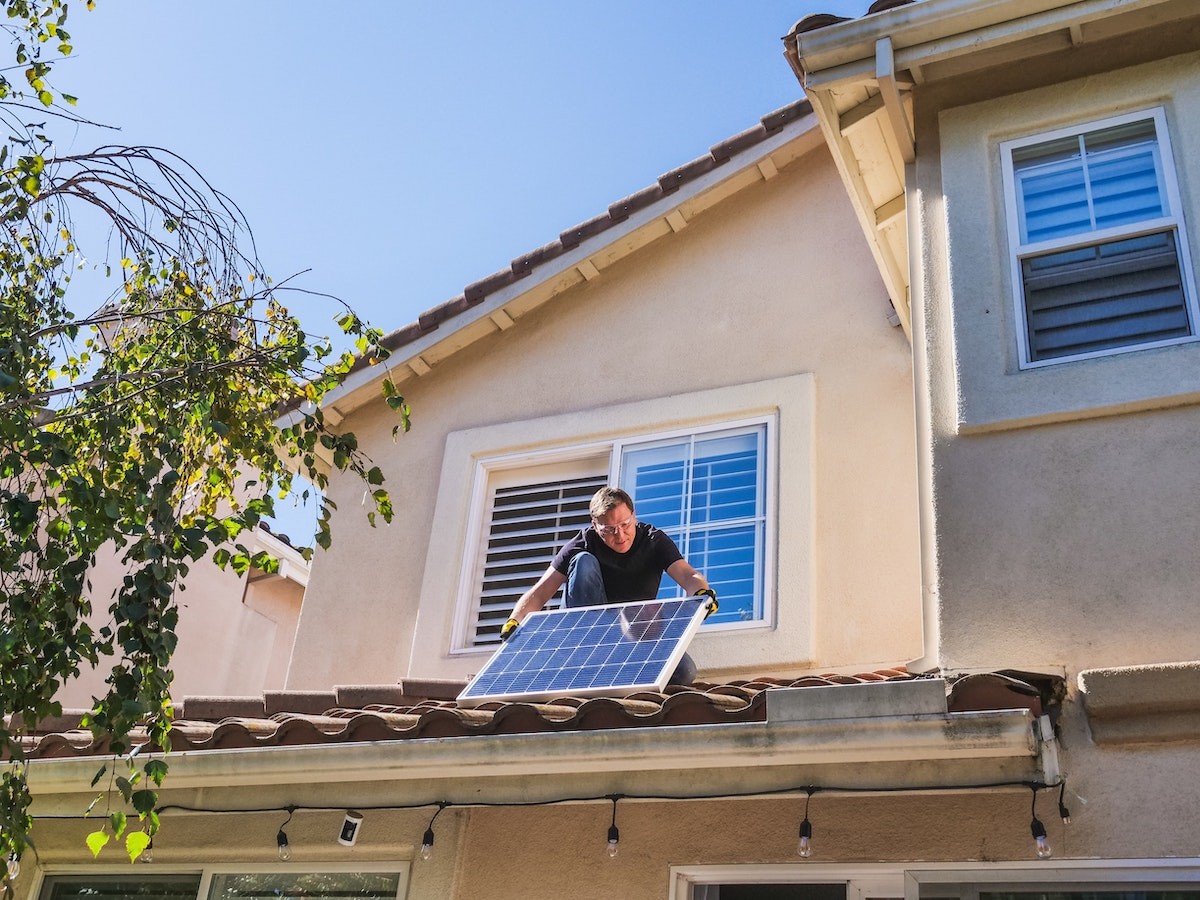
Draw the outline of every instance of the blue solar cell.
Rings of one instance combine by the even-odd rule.
[[[501,644],[488,662],[457,699],[465,704],[487,700],[537,700],[568,692],[577,696],[620,695],[645,690],[662,690],[704,616],[702,603],[692,597],[539,612],[529,616],[506,643]]]

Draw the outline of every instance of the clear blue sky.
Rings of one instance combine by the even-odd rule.
[[[73,2],[69,26],[77,56],[56,70],[55,86],[79,97],[78,113],[122,129],[111,135],[81,134],[72,151],[102,142],[152,144],[178,152],[239,204],[251,222],[263,262],[276,279],[309,269],[301,285],[338,295],[385,332],[403,326],[428,309],[637,189],[802,94],[783,56],[780,38],[800,18],[815,11],[862,16],[871,0],[598,0],[594,2],[524,2],[245,0],[99,0],[93,12]],[[330,332],[332,308],[292,303],[311,331]],[[94,263],[100,252],[83,247]]]

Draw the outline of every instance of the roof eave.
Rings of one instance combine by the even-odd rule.
[[[207,808],[243,806],[247,790],[291,803],[311,802],[325,794],[337,795],[337,803],[406,804],[440,799],[480,803],[547,802],[569,796],[599,796],[611,792],[687,797],[770,793],[816,784],[863,790],[923,790],[1053,781],[1059,777],[1052,742],[1041,718],[1024,709],[957,713],[917,711],[939,692],[944,709],[944,683],[935,680],[888,685],[865,685],[856,698],[901,699],[902,705],[881,716],[846,707],[846,686],[827,689],[844,711],[861,713],[854,717],[835,716],[836,709],[821,711],[821,687],[773,690],[766,722],[477,736],[172,753],[161,803],[190,804],[200,797]],[[95,757],[30,761],[28,772],[38,815],[72,814],[92,791],[88,785],[97,763]],[[804,708],[826,718],[796,718]],[[696,770],[704,770],[702,791],[696,791]]]
[[[404,344],[385,362],[353,371],[322,401],[326,414],[346,415],[370,398],[370,390],[389,374],[397,384],[429,374],[437,364],[478,340],[514,326],[521,317],[566,290],[600,277],[606,268],[655,241],[683,230],[692,218],[730,196],[774,176],[781,168],[823,144],[815,115],[809,113],[791,121],[745,149],[737,149],[737,137],[722,143],[733,148],[728,158],[674,190],[664,189],[660,198],[630,213],[624,220],[578,242],[555,257],[532,265],[528,274],[509,279],[503,269],[494,276],[502,285],[479,300],[458,298],[449,305],[464,307],[444,323],[423,324],[428,315],[422,317],[422,333]],[[280,426],[292,425],[300,413],[292,411],[279,420]],[[586,231],[588,222],[567,231]]]
[[[906,207],[908,170],[917,152],[911,102],[913,86],[941,77],[1046,51],[1047,42],[1069,46],[1088,39],[1090,24],[1117,15],[1151,10],[1172,0],[917,0],[885,11],[806,30],[802,19],[785,38],[785,53],[812,106],[898,316],[910,339],[911,228]],[[1126,17],[1132,27],[1138,17]]]
[[[867,16],[833,24],[811,31],[791,32],[785,40],[796,49],[803,64],[806,86],[814,89],[874,79],[875,43],[884,36],[890,39],[895,49],[897,68],[913,72],[919,83],[923,66],[958,56],[977,54],[982,49],[1054,31],[1076,28],[1087,21],[1165,4],[1172,0],[918,0],[912,3]]]

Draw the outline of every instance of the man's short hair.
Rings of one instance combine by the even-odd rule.
[[[631,513],[634,512],[634,503],[629,494],[620,488],[610,487],[604,487],[597,491],[591,499],[589,506],[590,515],[594,519],[599,519],[620,505],[624,504],[629,508]]]

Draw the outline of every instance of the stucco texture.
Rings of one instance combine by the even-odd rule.
[[[1198,571],[1192,547],[1200,522],[1193,498],[1200,483],[1200,454],[1194,436],[1200,421],[1200,344],[1195,343],[1021,370],[1016,358],[1015,324],[1001,181],[999,141],[1134,110],[1165,109],[1193,257],[1197,257],[1193,218],[1200,200],[1190,161],[1200,149],[1200,56],[1190,53],[1103,73],[1088,71],[1115,58],[1107,46],[1074,53],[1067,64],[1089,74],[1059,84],[1069,72],[1058,59],[1024,65],[1013,78],[1041,86],[1007,95],[1001,76],[967,80],[929,92],[918,122],[923,158],[913,196],[922,209],[923,333],[917,337],[929,355],[929,409],[930,501],[923,513],[932,543],[926,580],[937,601],[938,660],[943,667],[1034,666],[1077,672],[1082,668],[1195,659],[1200,610],[1193,600]],[[1149,54],[1154,49],[1131,42],[1119,52]]]
[[[393,444],[390,418],[374,404],[357,411],[345,421],[386,474],[398,512],[391,527],[369,530],[358,515],[361,487],[336,478],[329,493],[341,508],[335,520],[335,550],[316,555],[288,680],[292,688],[393,681],[400,676],[470,674],[479,658],[451,659],[447,654],[456,596],[443,594],[418,603],[429,564],[457,572],[463,565],[467,509],[436,516],[445,478],[470,481],[473,471],[442,472],[447,436],[459,430],[587,412],[598,431],[622,427],[606,418],[609,410],[626,404],[804,374],[815,383],[809,508],[780,510],[779,555],[803,554],[809,584],[778,584],[779,605],[813,596],[811,658],[794,660],[796,669],[902,661],[920,652],[912,393],[909,349],[902,333],[887,323],[887,300],[826,152],[817,150],[696,217],[685,227],[603,270],[599,278],[570,289],[516,320],[515,326],[478,342],[401,387],[413,410],[413,430]],[[552,447],[543,435],[530,432],[520,450]],[[436,534],[431,547],[431,521],[452,522]],[[708,665],[722,668],[718,649]]]

